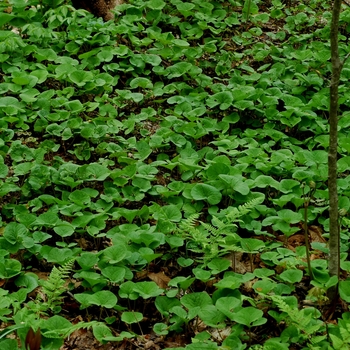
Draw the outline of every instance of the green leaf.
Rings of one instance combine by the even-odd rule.
[[[101,253],[104,261],[110,264],[115,264],[123,260],[126,255],[127,251],[126,247],[122,244],[117,245],[105,248]]]
[[[8,174],[8,166],[2,163],[0,163],[0,178],[6,178]],[[1,156],[0,159],[2,158]]]
[[[25,287],[28,293],[32,291],[36,288],[38,287],[38,277],[36,274],[29,272],[25,274],[23,274],[16,279],[15,282],[16,286],[21,287]]]
[[[249,194],[250,190],[249,186],[243,180],[243,176],[239,175],[235,175],[233,176],[231,175],[221,174],[217,176],[224,181],[227,184],[235,191],[241,193],[242,195],[246,195]],[[219,171],[220,167],[218,167]]]
[[[187,41],[179,39],[173,39],[172,42],[174,45],[182,47],[187,47],[191,45],[187,42]],[[194,67],[191,68],[194,69]]]
[[[104,343],[108,338],[112,338],[110,341],[121,341],[122,339],[113,339],[118,337],[113,337],[112,334],[111,330],[104,324],[103,323],[93,324],[93,334],[94,336],[99,342]]]
[[[135,283],[131,281],[129,281],[122,283],[120,286],[119,292],[119,296],[122,298],[127,298],[131,300],[136,300],[139,296],[138,292],[135,291]]]
[[[266,247],[265,246],[264,242],[258,239],[250,238],[245,238],[241,240],[241,244],[242,248],[245,252],[252,253],[256,253],[262,249]]]
[[[280,186],[279,190],[284,193],[287,193],[292,192],[295,187],[300,186],[300,182],[299,182],[295,180],[289,179],[284,179],[280,182]]]
[[[239,278],[235,276],[226,276],[218,282],[214,284],[217,288],[221,288],[234,289],[238,289],[242,283],[242,280]]]
[[[261,188],[266,188],[267,186],[272,187],[276,189],[279,189],[280,185],[279,182],[278,182],[271,177],[270,176],[260,175],[254,181],[255,186]]]
[[[337,161],[338,171],[342,173],[350,169],[350,156],[346,156],[344,157],[343,157]]]
[[[106,290],[102,290],[104,291],[95,292],[97,293],[93,294],[91,300],[90,298],[90,303],[95,305],[100,306],[107,308],[112,308],[116,306],[117,302],[117,298],[114,293],[111,292]]]
[[[9,279],[19,274],[21,271],[22,266],[20,262],[14,259],[5,259],[5,261],[0,263],[0,278],[5,279]]]
[[[290,349],[290,344],[281,342],[281,338],[271,338],[273,339],[268,339],[264,344],[264,350],[286,350]],[[295,336],[297,337],[300,335],[296,332]],[[314,342],[315,341],[316,336],[314,336],[313,339]]]
[[[115,283],[121,283],[124,279],[126,271],[124,267],[108,266],[106,267],[101,269],[101,271],[102,275],[109,279],[110,282]]]
[[[0,340],[1,349],[4,350],[18,350],[18,347],[17,340],[13,339],[4,339]]]
[[[240,324],[242,324],[250,328],[250,327],[258,325],[261,325],[267,322],[267,319],[263,317],[263,311],[257,309],[253,307],[246,307],[244,308],[243,308],[237,312],[232,316],[232,320]]]
[[[126,323],[129,324],[137,323],[143,320],[143,314],[139,312],[123,312],[121,316],[121,320]]]
[[[66,237],[70,236],[74,233],[75,229],[74,228],[71,224],[67,223],[63,223],[63,224],[58,225],[54,227],[54,231],[60,236],[62,237]]]
[[[195,292],[193,293],[187,294],[182,297],[180,301],[182,305],[186,307],[189,310],[196,308],[203,308],[204,306],[211,305],[213,304],[211,299],[207,292]]]
[[[155,323],[153,327],[153,331],[158,335],[167,335],[169,333],[168,328],[169,328],[166,324],[162,323]]]
[[[164,290],[159,288],[157,284],[156,283],[152,281],[153,282],[139,282],[135,283],[134,292],[138,293],[142,298],[147,299],[149,298],[158,296],[164,292]]]
[[[83,308],[93,305],[101,306],[107,308],[113,308],[117,303],[117,298],[114,293],[104,290],[103,291],[99,291],[93,294],[90,292],[86,292],[74,295],[75,299],[80,303],[81,303]]]
[[[157,296],[155,300],[155,305],[158,310],[163,316],[168,317],[169,315],[169,310],[170,310],[175,306],[179,306],[181,305],[180,301],[176,298],[170,298],[166,296]]]
[[[10,21],[14,18],[14,15],[13,14],[5,13],[0,13],[0,29],[4,25]]]
[[[350,303],[350,280],[346,280],[344,281],[340,281],[339,284],[339,292],[340,296],[345,302]]]
[[[88,269],[94,267],[92,266],[96,265],[99,259],[97,254],[90,252],[83,252],[80,257],[77,258],[77,261],[80,266],[84,269]]]
[[[153,217],[157,220],[161,219],[174,222],[178,222],[181,221],[182,217],[182,213],[176,205],[164,205],[166,206],[157,207],[156,211],[153,213]]]
[[[213,274],[217,274],[228,269],[231,265],[231,262],[227,259],[214,259],[208,263],[208,269],[209,267],[212,271],[210,272]]]
[[[191,284],[195,281],[195,278],[193,277],[187,277],[180,276],[173,278],[168,284],[169,286],[178,287],[182,289],[187,290]]]
[[[20,190],[21,189],[17,186],[13,184],[9,183],[1,183],[0,181],[0,197],[2,197],[11,192],[15,192]]]
[[[181,76],[185,74],[192,68],[192,64],[187,62],[178,62],[180,63],[175,63],[175,64],[167,68],[166,71],[168,75],[168,79],[176,78]]]
[[[300,282],[303,276],[303,272],[300,270],[294,269],[290,269],[281,273],[279,276],[282,280],[292,284]]]
[[[58,214],[54,212],[49,211],[47,212],[42,214],[38,216],[35,223],[40,226],[53,226],[57,224],[59,220]]]
[[[84,107],[82,103],[78,100],[73,100],[66,102],[64,105],[67,109],[68,110],[74,113],[78,113],[82,111],[83,111]],[[65,131],[65,132],[69,132],[70,128],[66,128]]]
[[[77,273],[77,275],[76,276],[84,280],[84,284],[86,285],[87,284],[92,287],[96,285],[98,285],[100,289],[102,285],[106,285],[107,283],[106,279],[101,276],[100,274],[90,271],[84,271]],[[89,295],[87,295],[83,294],[80,298],[80,302],[82,303],[82,307],[85,308],[89,306],[89,299],[90,301]]]
[[[152,83],[148,78],[138,77],[139,78],[135,78],[130,81],[130,87],[132,88],[136,88],[140,87],[144,89],[151,89],[153,88],[153,84]]]
[[[186,346],[186,350],[216,350],[218,349],[218,345],[216,343],[212,342],[207,343],[201,342],[197,342],[199,343],[193,343]],[[184,349],[182,348],[178,349],[180,350]]]
[[[112,60],[114,56],[113,51],[113,47],[103,47],[99,53],[97,55],[98,59],[103,62],[108,62],[112,61]]]
[[[136,144],[136,148],[138,152],[138,158],[140,158],[140,160],[143,160],[147,158],[152,152],[152,150],[148,143],[145,141],[140,141]]]
[[[64,248],[66,249],[61,249],[54,247],[47,246],[43,246],[40,250],[40,254],[49,262],[58,263],[63,263],[69,259],[73,259],[72,258],[76,252],[74,249]]]
[[[82,228],[86,226],[94,217],[95,216],[91,213],[87,212],[83,212],[82,215],[77,217],[72,221],[72,225],[75,227],[80,227]]]
[[[57,315],[54,316],[50,318],[45,321],[45,329],[47,329],[53,331],[57,331],[61,330],[68,329],[71,327],[71,323],[65,318],[61,316]]]
[[[214,187],[210,185],[206,184],[202,184],[200,183],[194,185],[191,191],[191,196],[192,196],[194,200],[204,200],[208,201],[209,204],[214,205],[220,203],[222,196],[220,192]]]
[[[192,265],[194,261],[193,259],[189,258],[185,259],[187,258],[180,257],[177,259],[177,263],[182,267],[187,267]]]
[[[232,106],[233,98],[232,93],[225,91],[227,92],[220,92],[213,95],[207,100],[207,105],[211,108],[215,107],[215,106],[219,105],[220,110],[225,110]]]
[[[277,213],[278,217],[285,221],[285,222],[293,224],[299,223],[303,218],[301,213],[299,212],[297,212],[297,213],[289,209],[282,209],[284,210],[279,210]]]
[[[220,311],[213,305],[206,305],[199,310],[198,314],[201,320],[207,325],[212,327],[216,327],[225,320],[226,317],[225,314]]]
[[[40,94],[39,90],[35,89],[26,89],[20,94],[21,100],[27,103],[31,103],[37,101],[38,97],[39,93]]]
[[[192,271],[196,278],[201,281],[206,282],[210,279],[212,274],[211,271],[208,271],[203,269],[199,267],[197,267],[192,270]]]
[[[151,0],[146,3],[146,6],[154,10],[159,10],[163,9],[166,4],[163,0]]]
[[[155,67],[160,65],[160,64],[162,60],[158,55],[152,54],[141,54],[141,56],[145,63],[147,63]],[[155,85],[156,88],[157,84],[157,82]],[[163,0],[159,0],[161,1]]]
[[[21,105],[19,101],[15,97],[7,96],[5,97],[0,97],[0,110],[6,114],[9,115],[14,115],[18,113],[21,109]]]
[[[68,76],[72,82],[79,86],[80,87],[86,85],[86,83],[87,83],[93,80],[93,76],[92,72],[89,71],[77,70],[70,73],[69,72]]]
[[[179,11],[183,14],[183,12],[187,12],[193,9],[194,7],[195,9],[195,5],[191,3],[189,3],[179,2],[176,6]]]
[[[81,190],[76,190],[69,195],[69,199],[76,204],[80,205],[84,207],[87,205],[91,202],[91,198],[85,191]]]
[[[271,281],[266,279],[261,279],[263,280],[258,280],[258,281],[254,283],[253,287],[256,292],[266,294],[270,293],[276,286],[276,283],[272,282]]]
[[[14,244],[15,244],[21,241],[28,231],[26,227],[22,224],[21,224],[14,222],[10,222],[5,228],[3,235],[3,236],[9,243]]]
[[[94,163],[92,163],[88,165],[86,169],[86,173],[89,175],[89,179],[92,181],[103,181],[110,175],[110,171],[107,167],[100,164]]]
[[[217,300],[215,306],[216,304],[217,309],[227,316],[231,321],[234,314],[234,313],[241,309],[242,305],[242,300],[239,299],[235,297],[222,297]]]

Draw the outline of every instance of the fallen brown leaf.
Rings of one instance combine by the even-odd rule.
[[[168,283],[171,279],[162,272],[157,272],[159,273],[149,273],[148,276],[151,280],[155,282],[159,287],[160,288],[164,289],[168,287]]]
[[[326,241],[324,237],[322,235],[323,233],[321,228],[317,226],[313,225],[309,227],[309,231],[308,229],[311,238],[311,242],[315,242],[326,243]]]

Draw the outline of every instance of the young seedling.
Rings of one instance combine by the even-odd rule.
[[[30,327],[26,336],[25,341],[25,349],[28,350],[39,350],[40,348],[41,342],[42,340],[40,328],[39,327],[35,333],[31,326]]]
[[[310,258],[310,248],[308,234],[308,207],[312,196],[315,191],[315,184],[312,180],[310,183],[310,195],[306,198],[304,189],[305,185],[303,183],[302,187],[304,200],[304,234],[305,240],[306,254],[308,269],[309,275],[312,281],[312,279],[314,279],[311,267]]]

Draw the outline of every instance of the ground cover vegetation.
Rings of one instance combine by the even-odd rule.
[[[105,21],[62,0],[7,0],[0,2],[0,296],[0,341],[1,349],[125,349],[347,349],[350,345],[350,287],[349,238],[350,176],[349,95],[350,59],[344,64],[339,87],[338,181],[341,265],[339,291],[341,299],[334,309],[327,308],[327,290],[339,283],[336,276],[330,277],[327,265],[329,229],[327,173],[329,87],[331,78],[330,43],[331,2],[318,0],[299,2],[265,1],[131,0],[115,8],[115,20]],[[349,53],[350,7],[344,4],[340,16],[339,53],[343,58]]]

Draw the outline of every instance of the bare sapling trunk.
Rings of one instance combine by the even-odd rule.
[[[329,118],[330,132],[328,162],[328,184],[330,209],[329,207],[330,225],[329,252],[329,272],[331,276],[337,276],[339,279],[340,263],[340,239],[339,224],[338,203],[337,180],[337,156],[338,134],[337,130],[338,124],[338,88],[342,67],[344,62],[340,61],[338,46],[338,30],[340,13],[342,1],[340,0],[334,0],[330,36],[332,72],[332,76],[330,88],[330,101]],[[334,302],[338,295],[338,284],[328,290],[328,296],[330,302]]]

